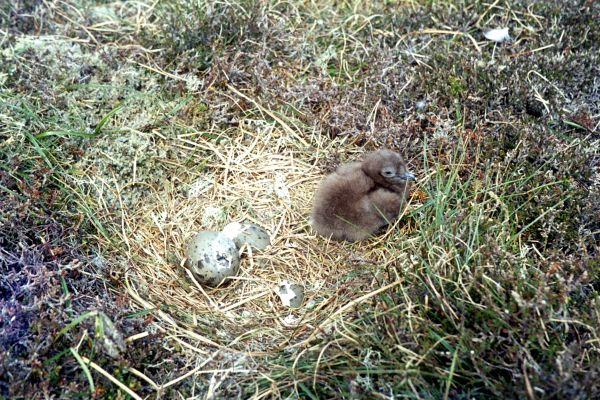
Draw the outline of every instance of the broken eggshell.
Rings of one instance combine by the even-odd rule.
[[[300,307],[304,299],[304,289],[302,285],[288,282],[286,279],[280,282],[276,291],[282,302],[284,306],[294,308]]]
[[[263,250],[270,245],[270,238],[268,232],[263,228],[257,225],[235,222],[233,222],[223,227],[222,234],[234,241],[237,247],[241,248],[245,242],[247,245],[259,250]]]
[[[217,286],[223,279],[236,275],[239,269],[240,260],[237,247],[233,241],[228,237],[220,233],[212,231],[201,231],[192,238],[186,247],[185,254],[186,259],[185,265],[192,273],[198,282],[210,286]]]

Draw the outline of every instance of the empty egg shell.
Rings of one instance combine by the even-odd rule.
[[[186,248],[185,253],[186,258],[185,265],[193,274],[196,279],[199,283],[211,286],[216,286],[225,278],[236,275],[239,269],[240,260],[237,247],[233,241],[228,237],[217,232],[209,231],[201,231],[191,239]]]
[[[222,231],[222,234],[233,240],[238,248],[241,248],[245,243],[254,248],[259,250],[263,250],[270,245],[270,238],[268,232],[263,228],[255,224],[242,224],[237,222],[233,222],[225,226]]]
[[[301,306],[304,299],[304,289],[302,285],[294,283],[289,283],[286,279],[280,282],[278,287],[276,291],[282,302],[284,306],[293,308],[297,308]]]

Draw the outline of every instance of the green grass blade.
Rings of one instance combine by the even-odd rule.
[[[99,121],[94,130],[94,135],[98,135],[100,134],[103,127],[113,115],[123,108],[123,105],[119,105],[110,111]]]
[[[95,389],[94,380],[88,367],[79,354],[75,348],[72,347],[68,349],[80,365],[88,382],[90,389],[90,393],[94,395]]]
[[[94,310],[95,311],[90,311],[83,314],[76,318],[59,331],[57,338],[63,335],[86,319],[90,317],[95,317],[98,313],[98,312]]]

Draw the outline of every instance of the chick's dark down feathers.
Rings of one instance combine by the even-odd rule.
[[[388,150],[378,150],[367,155],[364,161],[342,165],[332,174],[326,177],[320,185],[315,196],[312,214],[312,225],[317,232],[324,236],[339,240],[356,241],[366,239],[372,236],[388,224],[393,222],[398,216],[405,203],[409,187],[409,181],[414,180],[414,176],[408,172],[400,154]]]

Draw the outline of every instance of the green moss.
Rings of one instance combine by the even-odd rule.
[[[465,86],[461,80],[455,76],[450,76],[449,79],[450,92],[453,96],[458,97],[466,90]]]

